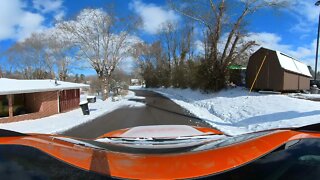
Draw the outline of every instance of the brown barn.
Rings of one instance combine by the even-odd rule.
[[[308,68],[306,65],[287,55],[281,52],[265,48],[260,48],[250,57],[247,68],[246,75],[246,84],[249,89],[253,84],[253,89],[258,90],[288,91],[306,90],[310,88],[310,78],[312,77]],[[260,74],[258,72],[261,66]],[[253,82],[256,77],[256,83]],[[264,58],[266,60],[263,62]]]
[[[71,83],[67,82],[51,80],[18,80],[12,79],[0,78],[0,123],[9,122],[19,121],[29,119],[35,119],[45,117],[62,112],[66,112],[79,107],[80,97],[80,88],[87,88],[90,86],[83,84]]]

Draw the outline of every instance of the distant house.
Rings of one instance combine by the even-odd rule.
[[[138,79],[131,79],[131,85],[141,85],[141,81]]]
[[[0,123],[7,122],[21,121],[21,120],[42,118],[48,116],[62,112],[66,112],[79,107],[80,97],[80,89],[89,87],[88,85],[51,80],[20,80],[12,79],[0,78]]]
[[[253,85],[253,88],[253,89],[260,90],[288,91],[305,90],[310,88],[310,78],[312,77],[308,68],[305,64],[297,60],[290,56],[278,51],[265,48],[260,48],[250,57],[247,68],[246,73],[246,84],[249,89]],[[256,81],[254,85],[253,84],[256,77],[257,77]],[[258,73],[260,66],[261,68],[260,73]],[[265,60],[263,64],[264,58]]]

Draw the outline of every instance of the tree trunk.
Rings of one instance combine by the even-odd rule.
[[[109,87],[110,89],[109,85],[110,79],[109,77],[104,77],[100,78],[100,79],[102,87],[102,97],[103,95],[102,99],[105,100],[109,97]]]

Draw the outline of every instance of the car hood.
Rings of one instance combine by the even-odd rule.
[[[193,147],[197,146],[226,137],[223,133],[217,130],[209,128],[197,127],[190,126],[184,125],[155,125],[151,126],[140,126],[131,128],[123,129],[111,132],[97,138],[95,141],[107,143],[127,148],[150,150],[154,150],[159,149],[163,151],[165,149],[169,151],[180,149],[184,149]]]
[[[310,126],[309,127],[296,130],[274,130],[248,134],[235,137],[225,137],[221,139],[211,139],[206,143],[182,149],[178,147],[170,151],[161,149],[135,148],[143,144],[135,137],[103,137],[112,141],[107,143],[86,139],[67,137],[55,135],[33,134],[22,134],[10,131],[0,130],[0,145],[20,145],[33,147],[42,151],[64,162],[83,169],[119,178],[144,179],[180,179],[200,177],[227,171],[234,168],[239,167],[276,150],[280,148],[285,148],[287,142],[304,138],[320,138],[320,131],[314,132],[318,127]],[[176,143],[176,140],[191,139],[211,136],[226,136],[222,134],[207,134],[203,129],[204,135],[197,135],[172,138],[168,139],[164,137],[155,137],[142,139],[142,142],[157,142]],[[128,131],[128,129],[116,132],[112,132],[114,136]],[[129,142],[140,143],[134,147],[127,146]],[[114,143],[118,138],[121,144]],[[201,127],[196,129],[201,131]]]

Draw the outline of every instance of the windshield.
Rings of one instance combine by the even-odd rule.
[[[129,0],[125,1],[107,0],[96,0],[76,2],[71,0],[0,0],[0,144],[26,145],[43,150],[47,148],[37,147],[28,139],[22,139],[23,135],[39,138],[41,142],[51,143],[55,140],[77,144],[82,148],[94,149],[98,151],[140,154],[153,154],[165,152],[169,154],[186,153],[197,153],[227,147],[237,148],[239,144],[281,130],[287,130],[285,134],[274,135],[283,144],[292,139],[318,137],[320,118],[320,75],[318,67],[320,26],[320,1],[276,0]],[[196,176],[166,176],[157,178],[193,178],[204,175],[209,168],[198,169]],[[249,162],[242,160],[240,164],[217,165],[223,170]],[[153,176],[117,176],[123,178],[152,179]],[[267,139],[268,150],[276,148],[273,139]],[[250,150],[260,149],[262,145],[251,144]],[[259,151],[259,157],[265,152]],[[206,163],[207,167],[215,167]],[[254,156],[248,152],[248,157]]]

